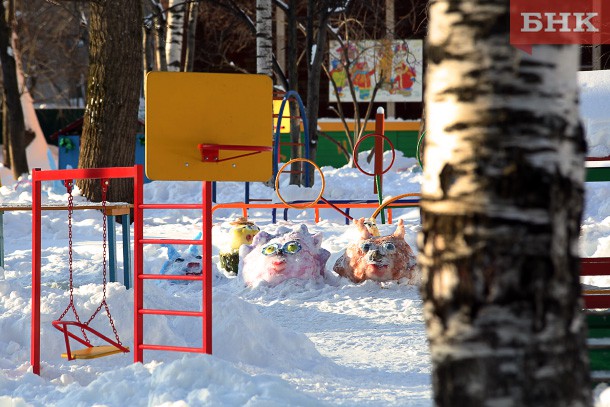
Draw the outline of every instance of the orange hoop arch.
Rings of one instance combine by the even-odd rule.
[[[297,209],[305,209],[313,206],[320,200],[325,189],[325,179],[323,173],[319,167],[312,161],[308,159],[304,158],[294,158],[286,163],[278,170],[275,181],[275,185],[276,193],[281,202],[290,208]],[[280,176],[285,168],[290,164],[297,161],[307,162],[314,166],[320,174],[321,178],[321,188],[320,192],[316,198],[311,203],[298,205],[293,204],[289,204],[286,200],[284,200],[280,193],[279,182]]]
[[[371,216],[371,219],[375,219],[384,208],[388,205],[400,199],[407,197],[421,197],[421,193],[405,193],[407,194],[403,194],[393,197],[385,202],[379,206]]]

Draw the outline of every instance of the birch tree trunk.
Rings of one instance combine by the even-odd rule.
[[[438,406],[502,406],[571,407],[592,405],[586,346],[586,326],[580,297],[578,241],[583,205],[585,143],[578,116],[576,74],[579,58],[577,46],[535,46],[531,57],[509,45],[509,1],[480,0],[461,1],[433,0],[430,6],[426,97],[427,125],[424,178],[422,189],[422,230],[418,239],[419,264],[423,272],[422,299],[433,365],[434,402]]]
[[[256,0],[256,47],[257,73],[272,76],[273,74],[273,54],[272,31],[272,0]]]
[[[168,71],[180,71],[182,68],[181,61],[183,41],[184,20],[185,4],[185,0],[169,0],[168,3],[166,41],[166,58]]]
[[[155,63],[155,70],[164,71],[168,71],[167,61],[165,51],[165,24],[161,17],[153,17],[153,37],[155,45],[154,59]]]
[[[184,71],[191,72],[193,71],[194,63],[195,52],[196,42],[196,29],[199,13],[199,2],[194,2],[189,4],[189,11],[188,28],[186,37],[187,39],[185,55]]]

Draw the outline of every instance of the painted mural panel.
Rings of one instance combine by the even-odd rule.
[[[331,82],[329,80],[329,99],[332,103],[337,101],[337,93],[342,102],[349,102],[353,101],[347,77],[351,78],[357,102],[367,102],[372,99],[376,83],[381,83],[374,100],[378,102],[422,102],[423,54],[423,40],[365,40],[345,43],[343,47],[338,41],[330,41],[329,46],[330,53],[329,58],[330,63],[329,72],[337,88],[336,93]]]

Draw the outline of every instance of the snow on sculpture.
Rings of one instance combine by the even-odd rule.
[[[396,230],[392,235],[377,237],[373,236],[367,227],[363,218],[353,221],[360,233],[360,239],[347,247],[345,253],[340,256],[334,264],[333,269],[337,274],[348,278],[355,283],[359,283],[365,280],[383,281],[396,280],[406,277],[409,284],[419,284],[420,277],[415,268],[415,257],[411,248],[404,240],[405,231],[402,219],[398,222]]]
[[[275,236],[261,230],[255,237],[251,245],[242,245],[239,252],[240,262],[238,276],[249,286],[256,286],[262,282],[272,285],[276,285],[288,279],[294,278],[304,280],[321,278],[324,274],[325,266],[331,252],[321,247],[322,239],[322,233],[311,235],[306,226],[302,224],[291,229],[287,228],[280,228]]]
[[[202,273],[202,257],[199,252],[200,246],[190,245],[185,251],[181,253],[172,245],[168,244],[161,245],[167,249],[167,259],[160,270],[160,274],[173,275],[197,275]],[[201,233],[199,233],[194,240],[201,238]]]

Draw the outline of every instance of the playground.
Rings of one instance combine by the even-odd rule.
[[[392,282],[380,285],[371,281],[356,285],[329,272],[324,282],[287,281],[275,287],[246,288],[236,277],[225,276],[218,268],[219,255],[232,219],[241,213],[231,209],[215,210],[213,233],[213,356],[147,351],[144,365],[134,365],[132,353],[87,360],[66,361],[63,335],[51,325],[68,303],[67,259],[68,255],[67,213],[43,211],[42,232],[41,379],[29,372],[29,334],[30,262],[30,216],[28,212],[5,213],[5,235],[18,237],[6,241],[6,266],[1,284],[3,312],[0,339],[6,352],[1,373],[3,393],[39,405],[98,402],[118,406],[127,402],[160,404],[170,400],[211,401],[224,405],[243,405],[249,400],[269,404],[317,405],[341,402],[353,405],[399,405],[428,406],[430,401],[429,362],[418,288]],[[88,317],[101,301],[101,214],[94,210],[73,211],[75,301],[81,314]],[[344,247],[357,236],[355,228],[345,224],[345,217],[333,209],[320,210],[321,222],[313,223],[313,211],[289,210],[289,220],[272,224],[270,209],[252,210],[250,219],[270,233],[282,225],[305,222],[311,231],[324,234],[323,246],[332,253],[326,267],[330,268]],[[201,228],[199,211],[162,209],[145,216],[152,236],[194,239]],[[198,347],[201,342],[201,323],[184,318],[155,317],[145,327],[148,341]],[[146,286],[149,308],[197,309],[201,301],[201,283],[173,283],[161,281]],[[325,197],[348,200],[360,183],[367,183],[362,198],[376,199],[370,177],[353,168],[322,168],[327,183]],[[122,342],[131,346],[133,339],[133,292],[120,283],[108,283],[107,295],[114,322]],[[153,182],[144,186],[145,201],[188,204],[201,200],[200,181]],[[416,191],[421,174],[415,159],[399,156],[383,181],[404,191]],[[393,210],[394,219],[402,218],[407,226],[407,242],[414,248],[419,219],[417,208]],[[168,260],[167,248],[145,247],[144,269],[160,271]],[[218,200],[229,202],[243,199],[243,182],[218,183]],[[3,189],[5,200],[29,199],[29,188],[24,185],[15,190]],[[105,315],[94,319],[94,327],[114,338]],[[63,203],[68,196],[43,189],[43,199]],[[273,190],[255,182],[252,194],[273,197]],[[371,216],[373,209],[351,210],[354,216]],[[212,385],[216,389],[206,396],[195,389]],[[382,233],[393,231],[394,225],[378,225]],[[184,256],[189,247],[175,247]],[[301,193],[301,200],[312,199],[307,193]],[[286,191],[294,199],[297,191]],[[75,195],[76,205],[83,199]],[[118,237],[119,253],[123,248]]]
[[[306,224],[310,232],[322,234],[322,247],[330,253],[323,280],[287,280],[275,286],[263,284],[251,288],[220,268],[220,253],[227,244],[233,222],[242,214],[242,208],[221,205],[244,201],[244,181],[221,181],[215,187],[215,205],[210,206],[211,232],[212,356],[192,353],[183,354],[148,348],[143,364],[133,364],[136,335],[143,334],[147,342],[185,348],[202,348],[206,322],[181,315],[147,315],[142,333],[134,333],[134,289],[120,272],[125,266],[120,226],[115,240],[116,282],[107,279],[104,216],[99,209],[44,210],[40,215],[40,292],[35,294],[40,301],[40,377],[31,368],[32,223],[30,211],[11,211],[4,214],[4,268],[0,269],[0,405],[92,405],[96,403],[110,406],[179,404],[196,405],[274,405],[427,406],[431,405],[430,361],[418,287],[394,281],[353,283],[331,271],[345,247],[358,238],[355,226],[346,220],[345,208],[321,204],[337,202],[378,201],[380,195],[374,191],[374,162],[367,163],[364,149],[357,155],[360,168],[324,166],[315,171],[316,185],[312,190],[288,185],[286,176],[280,175],[277,185],[281,194],[259,182],[249,184],[251,196],[270,198],[268,206],[250,207],[247,218],[271,235],[283,226]],[[154,181],[143,185],[143,202],[158,206],[142,213],[146,239],[140,259],[144,273],[159,274],[179,256],[187,261],[201,252],[200,237],[205,219],[199,206],[177,210],[170,205],[204,205],[209,196],[202,192],[202,180]],[[90,359],[66,360],[65,336],[52,325],[72,302],[85,321],[104,303],[112,312],[112,323],[104,312],[91,321],[91,327],[114,340],[114,329],[130,352]],[[587,202],[580,249],[583,257],[610,257],[608,189],[606,182],[587,183]],[[143,308],[196,312],[205,304],[201,281],[142,279],[146,292]],[[383,199],[419,192],[422,171],[417,159],[387,150],[383,155]],[[405,225],[405,241],[415,250],[420,221],[418,208],[404,207],[384,213],[394,224],[382,224],[381,215],[376,217],[381,236],[392,233],[399,218]],[[0,188],[1,201],[31,205],[36,200],[31,181]],[[71,197],[67,190],[53,186],[49,180],[40,189],[42,205],[65,206]],[[317,200],[321,208],[278,210],[274,218],[271,205],[282,205],[282,199],[303,207]],[[377,207],[350,207],[350,218],[370,217]],[[604,384],[595,389],[597,406],[605,405]],[[73,209],[86,203],[77,190],[72,191]],[[600,137],[589,148],[603,153],[605,138]],[[586,280],[597,286],[610,286],[607,277]],[[187,240],[189,244],[152,244],[176,239]],[[132,225],[129,236],[138,235]]]

